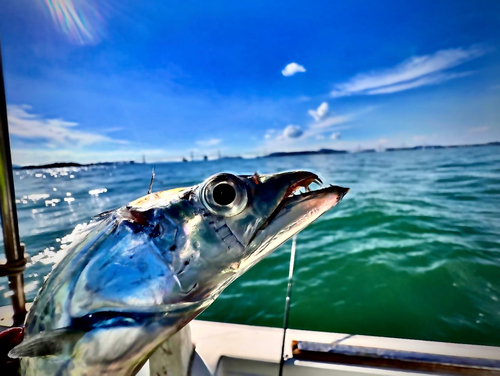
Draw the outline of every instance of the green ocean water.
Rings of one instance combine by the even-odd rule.
[[[477,344],[500,345],[500,147],[471,148],[270,158],[183,163],[156,164],[155,191],[196,184],[215,172],[226,171],[237,173],[271,173],[284,170],[305,169],[317,172],[326,182],[352,188],[350,192],[338,206],[299,234],[290,323],[292,328]],[[33,299],[45,276],[51,269],[61,239],[78,224],[103,211],[120,206],[147,193],[152,165],[122,165],[115,166],[50,170],[15,171],[15,179],[20,233],[33,259],[26,272],[26,290],[29,301]],[[288,242],[232,284],[200,318],[206,320],[281,327],[282,323],[291,244]],[[7,282],[2,278],[0,286],[0,305],[9,304]]]

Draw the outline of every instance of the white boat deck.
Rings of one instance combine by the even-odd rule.
[[[217,370],[217,375],[228,374],[236,375],[240,373],[228,372],[221,373],[221,364],[217,367],[221,357],[228,358],[223,360],[224,369],[233,363],[229,359],[245,360],[267,363],[270,375],[275,375],[279,365],[283,330],[274,328],[222,323],[194,320],[191,324],[192,338],[198,353],[213,374]],[[286,336],[285,354],[286,358],[292,358],[292,351],[291,344],[292,340],[326,343],[340,342],[344,345],[440,355],[496,360],[500,361],[500,347],[483,346],[437,342],[357,335],[352,335],[289,329]],[[324,375],[364,375],[368,374],[401,375],[423,375],[419,373],[394,371],[364,367],[324,364],[302,361],[295,361],[291,368],[288,362],[284,375],[292,375],[307,374],[303,372],[292,372],[292,368],[304,366],[320,368],[329,371]],[[240,369],[244,364],[238,361],[237,365]],[[260,375],[269,373],[253,373]]]
[[[192,340],[196,347],[196,351],[203,360],[211,373],[218,376],[227,375],[276,375],[279,367],[283,330],[278,328],[263,327],[194,320],[191,324]],[[425,341],[355,335],[288,329],[285,344],[285,355],[288,360],[292,358],[291,340],[300,341],[306,341],[329,344],[333,343],[362,348],[370,348],[447,356],[462,357],[500,361],[500,347],[483,346]],[[285,365],[284,374],[289,376],[302,375],[420,375],[427,373],[409,371],[381,369],[382,368],[334,364],[295,360],[290,360]],[[0,307],[0,326],[12,326],[11,318],[12,314],[10,307]],[[496,370],[486,374],[498,374]]]

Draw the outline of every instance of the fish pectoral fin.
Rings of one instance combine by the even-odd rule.
[[[26,339],[21,343],[10,351],[8,355],[11,358],[36,357],[63,355],[71,355],[72,352],[75,345],[82,337],[87,332],[63,328],[48,332],[44,332],[30,337]]]

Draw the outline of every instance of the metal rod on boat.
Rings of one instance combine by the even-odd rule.
[[[4,246],[7,263],[2,266],[2,274],[8,276],[9,286],[13,294],[11,298],[14,314],[14,325],[22,325],[26,314],[23,271],[26,263],[23,246],[21,245],[19,236],[13,176],[8,125],[6,100],[1,51],[0,45],[0,199],[1,219],[3,230]]]
[[[284,321],[283,328],[284,328],[283,333],[280,362],[279,371],[279,376],[283,376],[283,369],[285,360],[284,357],[285,342],[287,327],[288,329],[290,304],[292,291],[293,279],[295,261],[296,245],[297,235],[293,235],[292,244],[291,250],[289,272],[288,279],[287,291],[285,305]]]

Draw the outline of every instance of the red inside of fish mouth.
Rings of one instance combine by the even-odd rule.
[[[273,212],[268,218],[265,223],[261,226],[261,230],[268,226],[283,208],[287,204],[291,201],[317,194],[320,192],[324,192],[328,191],[337,193],[339,202],[350,189],[331,185],[327,187],[323,187],[323,183],[319,177],[313,174],[312,176],[298,181],[294,184],[290,185],[281,201]],[[311,190],[310,185],[315,182],[320,188],[315,190]],[[305,190],[305,192],[300,192],[301,188]]]
[[[324,187],[322,182],[320,178],[314,175],[314,176],[306,178],[295,183],[290,186],[287,191],[278,208],[280,209],[282,203],[290,201],[291,198],[298,197],[305,197],[317,194],[317,193],[322,192],[328,191],[337,193],[339,197],[339,201],[346,195],[350,188],[345,188],[337,186],[329,185],[328,187]],[[315,182],[320,188],[312,190],[309,186]],[[306,191],[301,192],[302,188]]]
[[[296,196],[298,196],[306,194],[311,191],[310,186],[313,183],[315,183],[321,187],[323,186],[321,179],[315,175],[301,180],[291,185],[286,192],[282,201],[284,201],[288,198]],[[306,192],[300,192],[300,191],[303,187],[305,191]]]

